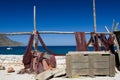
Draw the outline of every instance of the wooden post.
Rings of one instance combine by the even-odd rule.
[[[93,0],[93,11],[94,23],[94,31],[96,34],[96,13],[95,4],[95,0]]]
[[[34,37],[33,46],[36,51],[38,48],[38,35],[36,33],[37,29],[36,31],[36,6],[34,4],[34,15],[33,13],[34,17],[34,32],[33,30]]]
[[[34,15],[33,13],[34,17],[34,31],[36,31],[36,6],[34,4]]]

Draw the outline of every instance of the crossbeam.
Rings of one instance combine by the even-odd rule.
[[[76,32],[68,32],[56,31],[39,31],[39,34],[74,34]],[[34,33],[32,32],[13,32],[9,33],[0,33],[0,35],[29,35]],[[114,34],[111,32],[97,32],[95,33],[102,34]],[[90,34],[92,32],[85,32],[85,34]]]

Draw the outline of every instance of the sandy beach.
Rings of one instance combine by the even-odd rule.
[[[22,61],[22,59],[23,55],[0,55],[0,65],[4,66],[5,68],[5,70],[0,70],[0,80],[35,80],[35,75],[33,74],[26,74],[28,73],[24,74],[17,74],[20,70],[24,68]],[[49,79],[52,80],[120,80],[120,72],[116,70],[115,76],[114,77],[104,76],[96,76],[93,78],[92,78],[88,76],[85,77],[81,76],[74,78],[65,78],[63,77],[59,78],[61,77]],[[65,61],[66,63],[65,58],[65,56],[58,56],[56,57],[57,63],[57,68],[66,68],[66,64]],[[10,73],[8,73],[7,70],[8,67],[13,67],[15,71],[16,72]]]

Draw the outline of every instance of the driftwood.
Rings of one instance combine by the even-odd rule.
[[[47,70],[41,73],[36,76],[36,80],[49,80],[51,78],[59,77],[67,75],[66,74],[66,73],[65,69],[60,69],[54,68],[56,69]]]
[[[66,70],[63,68],[59,69],[57,69],[55,75],[54,76],[55,78],[58,77],[66,76]]]

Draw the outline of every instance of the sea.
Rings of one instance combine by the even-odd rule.
[[[0,55],[24,55],[26,51],[27,46],[13,46],[15,47],[3,46],[5,47],[0,47]],[[76,51],[76,46],[47,46],[51,51],[59,55],[59,54],[64,55],[68,53],[70,51]],[[43,52],[47,52],[41,45],[40,47],[39,45],[38,50]],[[88,49],[89,51],[93,51],[93,47],[89,47]],[[32,47],[32,49],[33,49],[33,48]]]

